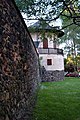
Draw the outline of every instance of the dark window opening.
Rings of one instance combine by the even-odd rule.
[[[52,65],[52,59],[47,59],[47,65]]]

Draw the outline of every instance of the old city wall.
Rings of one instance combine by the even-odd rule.
[[[0,120],[29,120],[31,119],[33,107],[35,102],[36,94],[38,88],[39,78],[39,74],[38,57],[37,53],[30,35],[26,26],[20,13],[13,0],[0,0]]]

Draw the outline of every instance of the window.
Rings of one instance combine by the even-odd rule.
[[[47,65],[52,65],[52,59],[47,59]]]
[[[43,41],[43,48],[46,49],[48,48],[48,40],[45,38]]]

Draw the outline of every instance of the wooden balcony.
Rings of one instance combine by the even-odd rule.
[[[38,48],[39,55],[40,54],[59,54],[63,55],[63,50],[62,49],[54,48],[49,48],[45,49],[41,48]]]

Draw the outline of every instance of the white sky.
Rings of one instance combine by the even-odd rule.
[[[26,18],[26,19],[24,19],[25,22],[27,26],[29,26],[33,24],[39,20],[25,20],[27,19],[27,16],[26,14],[22,13],[23,18]],[[59,19],[55,20],[57,21],[52,21],[50,25],[54,27],[55,26],[60,26],[61,29],[61,20]],[[34,17],[33,19],[35,19]]]

